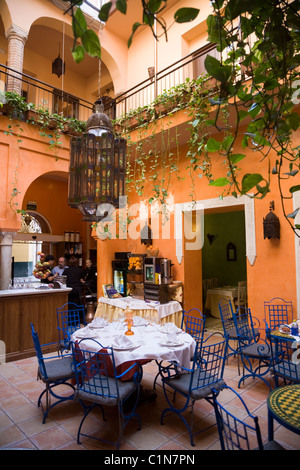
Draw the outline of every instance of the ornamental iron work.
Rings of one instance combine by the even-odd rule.
[[[114,137],[112,125],[110,119],[104,114],[102,100],[98,99],[95,103],[94,113],[91,115],[86,124],[86,132],[80,137],[71,137],[70,152],[69,187],[68,204],[72,207],[78,208],[84,215],[83,221],[96,222],[101,220],[106,216],[105,205],[109,204],[117,208],[119,207],[119,198],[125,195],[126,161],[126,139]]]

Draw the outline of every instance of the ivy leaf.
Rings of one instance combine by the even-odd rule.
[[[131,46],[132,40],[134,34],[138,28],[140,25],[141,27],[141,23],[137,22],[135,22],[132,28],[132,33],[128,40],[128,44],[127,42],[128,48]]]
[[[84,33],[85,33],[87,29],[87,25],[86,20],[82,11],[78,8],[75,13],[74,17],[72,21],[72,25],[73,33],[75,38],[81,38]]]
[[[195,8],[179,8],[181,9],[177,10],[174,16],[175,22],[180,23],[184,23],[192,21],[196,18],[200,10]]]
[[[83,47],[88,54],[92,57],[96,57],[101,58],[101,48],[99,40],[99,38],[96,33],[92,30],[89,29],[83,34],[81,39]]]
[[[245,194],[255,186],[259,184],[263,179],[262,175],[258,174],[249,174],[249,173],[245,175],[242,180],[242,187],[241,194]]]
[[[84,58],[84,50],[82,46],[80,45],[78,45],[72,52],[72,54],[73,58],[76,63],[80,63]]]
[[[207,73],[217,80],[221,82],[225,82],[229,79],[231,72],[231,70],[229,66],[225,66],[221,64],[219,60],[214,57],[207,55],[204,62]]]
[[[222,177],[220,178],[219,178],[215,180],[210,182],[209,185],[212,186],[219,186],[217,187],[225,186],[231,182],[227,179],[228,178]]]
[[[229,155],[231,156],[229,157],[232,164],[235,164],[245,158],[247,156],[244,154],[231,154],[233,155]]]
[[[110,10],[112,6],[112,2],[107,2],[109,3],[105,3],[101,8],[98,16],[100,20],[101,21],[106,22],[108,19],[108,15],[109,17]]]
[[[161,6],[162,0],[149,0],[148,7],[150,12],[155,13],[159,10],[160,6]]]
[[[297,208],[296,210],[291,213],[290,213],[286,216],[289,218],[295,219],[295,218],[297,215],[300,209],[300,208]]]
[[[300,123],[300,119],[298,114],[295,112],[290,114],[286,117],[286,123],[288,124],[289,128],[293,129],[295,132],[299,127]]]
[[[215,152],[219,150],[220,150],[222,143],[217,141],[213,138],[210,138],[207,142],[205,147],[208,152]]]
[[[116,7],[119,11],[125,15],[127,11],[127,0],[117,0],[116,3]]]
[[[295,185],[297,186],[293,186],[288,190],[292,193],[293,193],[300,190],[300,185]]]

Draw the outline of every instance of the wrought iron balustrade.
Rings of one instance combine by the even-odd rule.
[[[165,92],[185,82],[187,78],[192,79],[196,78],[200,75],[205,73],[204,61],[207,54],[217,56],[216,48],[214,44],[209,44],[194,52],[188,55],[167,67],[140,83],[113,99],[107,96],[103,96],[104,110],[110,119],[115,119],[131,111],[148,105]],[[58,89],[49,84],[23,73],[14,70],[0,63],[0,90],[7,91],[21,90],[21,96],[25,97],[27,103],[33,103],[36,108],[43,108],[48,110],[52,114],[59,114],[64,117],[69,118],[75,118],[82,121],[87,121],[92,112],[94,104],[71,94],[67,91]]]

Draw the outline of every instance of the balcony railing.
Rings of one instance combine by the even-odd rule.
[[[150,77],[114,99],[104,96],[103,97],[105,113],[113,120],[133,110],[149,105],[160,95],[174,87],[185,82],[187,78],[193,79],[205,73],[204,60],[208,53],[216,56],[217,53],[214,44],[210,44],[188,55]],[[18,91],[20,95],[25,97],[27,103],[33,103],[36,108],[45,108],[52,114],[58,114],[67,118],[73,118],[83,121],[87,121],[93,110],[93,103],[87,101],[73,95],[63,90],[57,89],[50,85],[26,74],[14,70],[0,63],[0,89],[7,91]]]
[[[42,108],[46,109],[52,114],[59,114],[67,118],[75,118],[82,121],[86,121],[91,114],[93,106],[93,103],[91,103],[50,85],[37,79],[23,73],[14,70],[0,63],[0,88],[4,91],[15,91],[25,98],[27,103],[33,103],[36,108]]]
[[[192,79],[196,78],[200,75],[206,73],[204,65],[205,57],[209,54],[218,57],[218,53],[214,44],[209,44],[194,52],[188,55],[162,70],[120,95],[115,99],[116,107],[116,118],[133,110],[149,105],[158,97],[172,88],[185,82],[187,78]]]

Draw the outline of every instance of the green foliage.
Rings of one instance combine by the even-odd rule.
[[[227,194],[237,195],[249,194],[253,197],[263,198],[268,194],[273,177],[277,177],[284,215],[288,219],[293,219],[295,215],[287,214],[285,207],[294,192],[300,189],[300,185],[292,185],[287,194],[283,188],[283,181],[296,176],[299,170],[299,147],[294,145],[294,133],[299,132],[300,118],[296,107],[299,103],[297,88],[299,84],[300,44],[300,4],[299,0],[288,2],[277,0],[214,0],[212,4],[214,12],[207,19],[209,41],[216,43],[222,58],[207,57],[205,63],[207,72],[216,80],[219,92],[210,102],[216,109],[214,124],[219,131],[222,142],[217,139],[209,139],[205,150],[209,152],[222,154],[227,163],[225,176],[217,179],[212,178],[210,185],[224,186]],[[236,167],[239,161],[252,158],[253,152],[259,153],[261,162],[267,161],[267,165],[258,165],[253,173],[244,174]],[[244,149],[248,148],[248,152],[237,154],[235,149],[240,138]],[[295,233],[299,236],[298,227],[289,222]],[[267,168],[266,173],[262,172],[261,167]]]
[[[74,59],[77,63],[83,60],[85,53],[93,57],[101,58],[101,47],[97,34],[88,28],[81,7],[83,0],[68,0],[69,6],[65,13],[70,12],[72,17],[72,23],[74,42],[72,54]],[[162,16],[162,13],[167,6],[167,0],[141,0],[143,11],[142,22],[135,22],[132,27],[132,32],[128,40],[128,47],[130,47],[135,33],[140,26],[145,25],[150,28],[154,37],[158,40],[154,26],[155,21],[161,26],[164,35],[167,40],[167,26],[165,21]],[[127,0],[117,0],[116,3],[108,2],[102,5],[98,13],[98,17],[101,22],[107,22],[113,6],[125,16],[127,12]],[[199,13],[198,9],[186,7],[178,10],[174,16],[174,21],[178,23],[183,23],[193,21]],[[77,46],[77,39],[81,39],[81,45]]]

